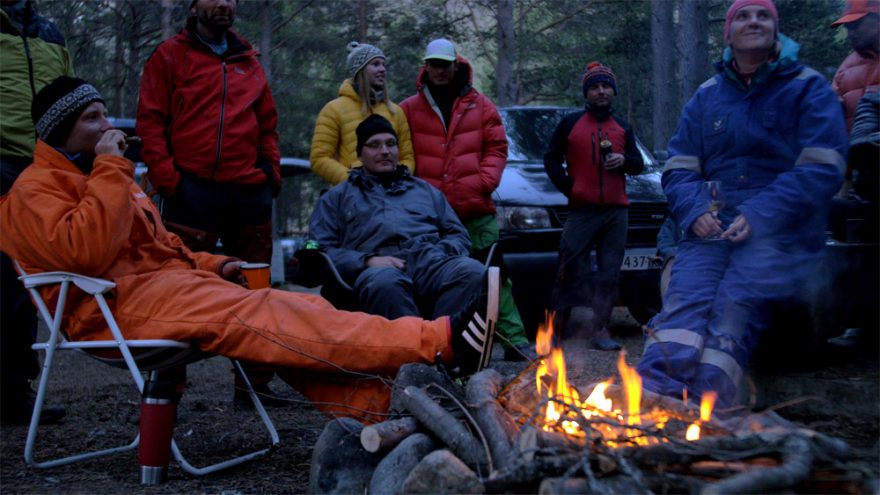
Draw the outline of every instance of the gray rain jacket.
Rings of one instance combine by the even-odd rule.
[[[442,193],[422,179],[412,177],[405,166],[399,166],[390,176],[380,178],[365,174],[362,167],[352,168],[347,181],[336,186],[321,196],[310,218],[310,236],[319,242],[333,261],[343,278],[350,283],[366,268],[365,261],[370,256],[396,256],[407,261],[407,272],[414,273],[451,256],[468,256],[471,245],[467,232]]]

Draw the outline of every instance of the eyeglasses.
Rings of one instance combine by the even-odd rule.
[[[446,69],[450,68],[453,64],[453,62],[440,59],[427,59],[427,65],[433,68],[442,69]]]
[[[380,150],[384,146],[390,149],[398,146],[398,142],[394,139],[390,139],[385,141],[371,141],[364,144],[364,147],[376,151]]]

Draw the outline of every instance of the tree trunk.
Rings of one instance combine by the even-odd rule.
[[[113,104],[113,109],[110,110],[111,115],[123,116],[125,113],[124,85],[125,81],[125,57],[126,34],[126,24],[123,19],[119,19],[115,24],[114,31],[113,86],[114,91]],[[121,15],[122,7],[116,7],[119,9],[117,13]]]
[[[673,10],[667,0],[651,0],[652,71],[653,81],[653,149],[665,149],[668,141],[672,134],[679,111],[676,105],[677,85],[674,84],[674,50],[670,49],[675,45],[673,22]]]
[[[682,108],[703,81],[709,77],[708,38],[709,29],[708,8],[704,0],[681,0],[680,17],[679,42],[681,57],[680,69],[681,83],[681,96],[679,101]]]
[[[358,42],[362,43],[366,42],[368,32],[369,18],[368,20],[369,0],[358,0],[357,7]]]
[[[497,33],[497,47],[498,53],[495,71],[496,80],[497,102],[499,106],[508,106],[516,104],[518,100],[518,90],[514,76],[514,61],[516,57],[515,46],[514,11],[513,0],[498,0],[496,16],[498,28]]]
[[[263,0],[260,15],[261,32],[260,45],[260,51],[261,55],[260,60],[266,75],[267,81],[271,87],[273,78],[272,67],[272,55],[271,57],[273,27],[272,16],[272,10],[275,3],[275,0]]]
[[[173,13],[175,0],[162,0],[161,29],[161,37],[163,41],[172,37],[175,33],[175,29],[173,17]]]

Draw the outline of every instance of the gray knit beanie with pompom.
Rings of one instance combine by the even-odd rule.
[[[375,46],[367,44],[362,44],[352,40],[347,46],[349,53],[347,57],[347,66],[349,77],[353,77],[365,66],[372,60],[376,58],[386,58],[383,52]]]

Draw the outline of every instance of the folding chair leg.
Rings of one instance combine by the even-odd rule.
[[[28,430],[24,452],[25,464],[38,468],[47,468],[70,464],[78,461],[90,459],[127,451],[134,450],[139,445],[139,436],[135,437],[130,443],[120,446],[39,462],[34,459],[34,452],[43,405],[55,355],[56,346],[47,346],[46,352],[38,385],[35,402]]]
[[[234,458],[201,468],[196,467],[189,463],[181,453],[179,448],[174,440],[171,441],[171,452],[175,459],[183,470],[195,476],[200,476],[218,471],[233,466],[243,463],[266,454],[279,444],[280,440],[276,429],[271,419],[268,415],[262,403],[253,388],[246,374],[237,360],[233,360],[234,365],[242,378],[249,395],[253,403],[271,438],[271,445],[265,448]]]

